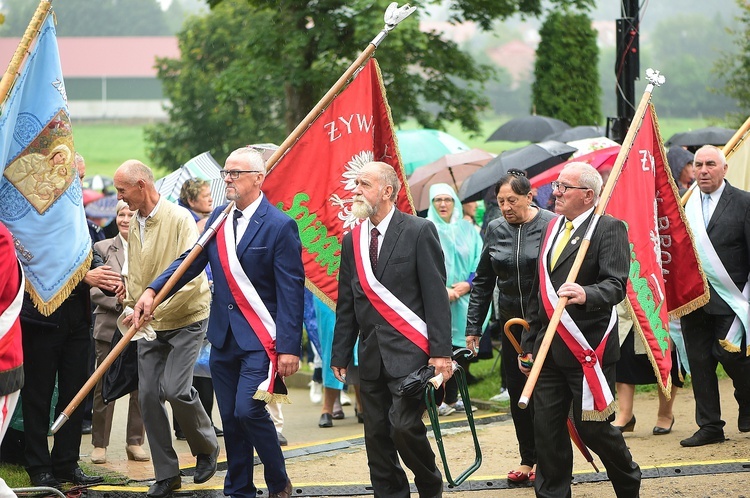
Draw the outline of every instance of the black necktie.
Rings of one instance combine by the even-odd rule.
[[[378,240],[379,232],[376,228],[372,228],[371,233],[371,237],[369,249],[369,254],[371,262],[372,271],[375,272],[377,266],[378,252]]]
[[[233,227],[234,233],[235,243],[237,243],[237,232],[238,220],[243,216],[242,211],[235,209],[233,217]]]

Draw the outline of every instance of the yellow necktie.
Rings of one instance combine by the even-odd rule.
[[[554,268],[559,257],[569,240],[574,226],[571,221],[567,221],[565,225],[565,229],[563,233],[562,233],[554,250],[551,261],[551,269],[555,269]]]

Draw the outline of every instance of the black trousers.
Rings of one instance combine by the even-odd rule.
[[[49,326],[21,319],[24,362],[25,384],[21,391],[25,438],[25,455],[27,463],[27,471],[30,476],[43,472],[51,472],[56,475],[68,474],[78,467],[83,411],[78,409],[73,412],[70,418],[54,436],[54,442],[51,453],[48,448],[51,403],[56,377],[59,395],[54,414],[56,418],[78,392],[87,379],[88,359],[90,342],[87,301],[83,295],[77,294],[68,298],[58,309],[56,318],[57,326]]]
[[[522,409],[517,405],[526,382],[527,377],[521,372],[518,366],[518,355],[510,341],[503,331],[501,335],[502,348],[501,367],[502,375],[505,380],[510,400],[510,408],[521,458],[521,465],[534,466],[537,462],[533,423],[534,413],[534,404],[532,400],[526,409]],[[520,327],[516,326],[512,331],[520,344],[521,334]]]
[[[415,482],[420,498],[430,498],[442,496],[442,476],[436,465],[434,453],[426,436],[426,428],[421,418],[425,409],[424,400],[399,396],[398,388],[404,378],[389,378],[381,364],[379,380],[370,380],[360,379],[360,393],[364,410],[366,449],[371,480],[376,498],[409,498],[409,482],[399,462],[399,456],[415,476]]]
[[[721,418],[721,411],[718,381],[716,370],[718,363],[721,363],[724,369],[733,381],[735,391],[734,395],[739,405],[740,414],[750,414],[750,357],[746,357],[743,352],[730,353],[720,346],[719,340],[725,337],[736,315],[714,315],[705,313],[701,308],[681,318],[683,334],[686,346],[691,375],[696,408],[696,423],[703,430],[716,434],[722,434],[725,423]],[[742,345],[742,351],[745,350],[746,345]]]
[[[610,416],[609,421],[581,421],[583,372],[581,368],[562,368],[557,366],[552,357],[548,355],[533,393],[535,406],[534,423],[536,444],[539,449],[535,485],[536,496],[547,498],[569,498],[571,494],[571,483],[573,460],[573,451],[566,424],[571,407],[576,427],[583,441],[601,460],[618,498],[638,498],[641,476],[640,467],[635,463],[620,431],[610,423],[614,416]],[[603,365],[604,375],[614,393],[615,364]]]

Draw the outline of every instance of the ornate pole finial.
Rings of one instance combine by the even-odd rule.
[[[378,47],[380,42],[386,37],[388,33],[392,30],[402,21],[414,12],[417,8],[406,4],[399,8],[397,2],[392,2],[388,7],[384,15],[385,26],[381,32],[375,37],[371,43],[376,47]]]
[[[651,68],[646,69],[646,79],[650,82],[646,89],[646,92],[652,92],[654,86],[660,86],[665,83],[666,80],[664,76],[657,70]]]

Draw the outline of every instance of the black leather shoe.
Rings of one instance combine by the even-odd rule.
[[[671,433],[673,425],[674,425],[675,419],[674,415],[673,414],[670,426],[667,428],[660,427],[658,426],[654,426],[652,431],[653,435],[666,435],[670,433]]]
[[[328,428],[333,426],[333,419],[332,415],[327,413],[322,413],[319,422],[319,427],[324,428]]]
[[[740,414],[738,418],[738,428],[740,432],[750,432],[750,414]]]
[[[49,487],[57,489],[61,489],[61,484],[55,477],[52,473],[46,472],[40,472],[42,473],[35,474],[29,477],[33,486],[38,487]]]
[[[77,486],[97,484],[103,482],[104,478],[101,476],[93,476],[87,475],[80,467],[76,467],[70,474],[62,474],[54,476],[61,482],[70,482]]]
[[[224,435],[224,433],[222,429],[215,426],[213,427],[216,437],[223,437]]]
[[[92,434],[92,422],[90,421],[84,420],[82,424],[82,433],[83,435],[87,435]]]
[[[280,446],[286,446],[288,445],[288,441],[282,433],[278,432],[277,433],[278,441]]]
[[[204,483],[213,477],[217,470],[217,460],[219,453],[219,447],[217,446],[216,450],[211,454],[199,454],[196,458],[196,464],[194,478],[194,483],[199,484]]]
[[[166,479],[157,481],[152,484],[146,494],[147,498],[165,498],[171,495],[173,491],[181,488],[181,479],[179,475]]]
[[[342,409],[337,411],[334,411],[332,414],[332,418],[335,420],[341,420],[345,418],[345,414]]]
[[[719,433],[713,433],[703,430],[699,430],[692,436],[679,442],[682,447],[694,447],[717,443],[721,443],[726,440],[723,431]]]
[[[635,415],[633,415],[628,423],[627,423],[623,426],[612,425],[616,428],[619,429],[621,433],[629,432],[633,432],[636,423],[636,419]]]
[[[186,437],[182,431],[183,430],[176,430],[175,433],[175,438],[178,440],[186,440]]]

